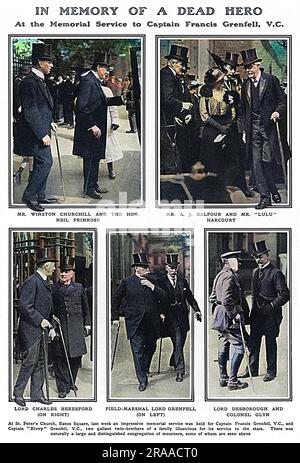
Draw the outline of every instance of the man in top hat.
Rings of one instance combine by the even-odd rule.
[[[259,359],[262,336],[265,336],[267,368],[263,381],[267,382],[273,380],[277,374],[277,345],[276,338],[279,336],[280,326],[282,319],[282,306],[288,302],[289,298],[289,290],[287,286],[285,277],[281,271],[270,263],[269,256],[269,251],[264,240],[253,243],[253,255],[259,267],[254,270],[252,287],[253,289],[253,303],[250,318],[250,365],[252,376],[258,376],[259,372]],[[247,377],[249,374],[247,370],[241,377]]]
[[[246,311],[248,313],[248,306],[243,293],[239,278],[237,274],[240,264],[239,257],[242,251],[227,251],[221,255],[223,266],[222,270],[217,274],[214,280],[210,301],[213,305],[213,320],[211,328],[219,331],[219,349],[218,353],[219,375],[220,373],[219,382],[220,387],[228,387],[229,390],[238,390],[248,388],[248,383],[243,383],[238,380],[237,376],[239,368],[245,354],[241,330],[244,328]],[[230,364],[230,372],[228,375],[227,365],[229,358],[230,350],[232,350],[232,356]]]
[[[45,378],[44,373],[45,351],[43,348],[43,330],[50,329],[49,335],[53,340],[55,333],[50,323],[52,312],[52,305],[51,288],[48,282],[48,277],[51,277],[55,269],[55,260],[50,258],[42,258],[37,261],[37,269],[35,273],[25,280],[21,287],[19,308],[20,316],[20,320],[18,330],[18,335],[23,357],[22,363],[13,392],[16,404],[22,407],[26,406],[23,395],[28,382],[30,378],[30,400],[47,405],[52,403],[44,397],[43,390],[43,386]]]
[[[186,138],[186,128],[191,118],[190,112],[193,107],[187,86],[181,78],[187,69],[188,61],[187,53],[189,48],[173,44],[172,43],[170,53],[165,57],[167,60],[167,65],[160,70],[160,82],[161,130],[160,142],[161,168],[162,174],[173,174],[181,171],[183,158],[188,158],[188,152],[185,152],[188,145]]]
[[[164,326],[172,341],[173,347],[173,351],[169,363],[176,370],[176,382],[182,382],[185,372],[184,347],[187,335],[190,328],[189,323],[189,312],[187,303],[194,309],[196,320],[201,321],[202,317],[198,304],[194,297],[187,281],[184,277],[180,275],[178,271],[179,267],[178,254],[172,253],[166,254],[166,262],[165,266],[166,274],[158,280],[158,284],[168,296],[168,302],[162,304],[165,319]]]
[[[39,212],[44,210],[43,204],[49,204],[57,202],[57,199],[52,197],[46,198],[46,186],[47,180],[52,164],[52,157],[50,143],[53,102],[50,92],[45,81],[45,76],[49,75],[53,66],[51,53],[53,47],[49,44],[37,43],[33,43],[32,48],[32,67],[31,71],[22,81],[19,89],[19,93],[21,108],[21,112],[16,124],[14,153],[23,156],[33,156],[34,160],[32,175],[30,176],[28,184],[23,193],[22,202],[31,209]]]
[[[130,341],[136,374],[139,382],[139,391],[142,392],[146,389],[148,382],[148,374],[152,358],[156,348],[156,341],[160,334],[160,324],[159,301],[166,300],[166,296],[163,290],[147,278],[147,274],[149,274],[149,263],[145,253],[137,253],[133,255],[134,263],[130,266],[134,268],[134,274],[122,280],[115,293],[112,302],[112,320],[115,325],[119,325],[119,313],[123,298],[126,302],[124,310],[127,337]]]
[[[281,203],[281,198],[275,183],[274,172],[275,165],[282,165],[282,161],[276,126],[276,121],[286,118],[287,106],[286,96],[284,93],[276,76],[264,72],[261,68],[261,60],[257,56],[255,48],[247,50],[241,51],[243,65],[246,70],[248,77],[244,82],[242,86],[241,97],[241,110],[242,126],[244,133],[244,139],[246,143],[246,155],[251,161],[256,187],[260,195],[260,202],[254,207],[257,209],[262,209],[272,205],[271,198],[274,203]],[[285,143],[286,156],[289,156],[287,143]]]
[[[76,113],[73,154],[83,157],[84,191],[86,195],[94,199],[102,199],[101,193],[107,193],[107,190],[99,187],[98,181],[99,165],[100,159],[105,158],[106,137],[107,125],[107,106],[118,106],[124,104],[124,95],[107,98],[102,89],[101,82],[108,76],[110,55],[104,52],[96,52],[91,70],[81,76],[77,94],[75,114]]]
[[[75,384],[82,357],[87,351],[85,340],[85,336],[89,335],[91,331],[91,327],[90,312],[86,294],[83,286],[79,283],[74,281],[75,271],[75,267],[71,263],[66,261],[60,267],[60,280],[52,286],[53,310],[53,325],[56,329],[57,335],[53,343],[53,347],[52,352],[55,377],[59,398],[65,398]],[[60,324],[67,352],[67,357],[64,348],[59,329],[58,324]],[[69,370],[67,359],[68,357],[71,373]],[[70,375],[72,373],[72,380]]]

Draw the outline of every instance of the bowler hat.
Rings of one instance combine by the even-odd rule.
[[[33,43],[32,46],[32,62],[33,64],[39,62],[37,61],[47,60],[52,61],[52,46],[51,44],[37,43]]]
[[[174,253],[167,253],[166,256],[166,264],[170,266],[178,266],[180,263],[178,259],[178,254]]]
[[[148,267],[150,263],[149,261],[148,263],[147,257],[145,253],[141,252],[142,253],[137,253],[133,254],[133,261],[134,261],[131,267],[137,266],[140,267]]]
[[[235,68],[237,66],[237,62],[239,55],[240,54],[230,52],[226,52],[226,55],[224,61],[225,64],[228,64]]]
[[[189,49],[185,47],[174,44],[173,45],[172,43],[171,48],[169,55],[165,56],[166,59],[176,59],[182,61],[183,63],[187,63],[188,61],[188,56],[187,58],[188,51]]]
[[[243,66],[247,66],[251,64],[253,64],[257,62],[261,62],[262,60],[257,57],[256,49],[254,48],[250,49],[241,51],[242,60],[242,64]]]
[[[206,72],[204,76],[204,83],[208,85],[212,85],[218,82],[224,78],[225,74],[220,69],[216,67],[212,67],[207,71]]]
[[[39,265],[46,264],[44,263],[51,262],[57,262],[57,259],[48,257],[40,257],[42,258],[37,258],[36,260],[36,264]]]
[[[222,253],[220,257],[223,259],[236,258],[238,259],[240,254],[243,252],[240,250],[236,251],[230,250],[228,250],[223,253]]]
[[[270,251],[267,247],[264,239],[261,241],[254,243],[252,243],[252,247],[253,249],[252,254],[254,257],[258,257],[261,255]]]
[[[200,83],[196,80],[192,80],[189,84],[189,88],[192,89],[198,88],[200,85]]]
[[[110,67],[109,60],[110,62],[110,53],[99,51],[97,52],[96,52],[94,56],[93,67],[100,66],[105,66]]]

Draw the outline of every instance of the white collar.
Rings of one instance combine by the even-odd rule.
[[[38,269],[36,272],[40,275],[43,280],[46,281],[47,280],[47,276],[41,271]]]
[[[36,68],[32,68],[32,72],[38,76],[40,78],[44,80],[45,80],[45,77],[43,73],[37,69]]]
[[[175,286],[176,286],[177,280],[177,274],[174,279],[168,274],[167,275],[167,276],[169,280],[172,285],[173,286],[174,286],[174,282],[175,282]]]

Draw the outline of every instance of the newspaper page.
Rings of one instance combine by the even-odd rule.
[[[259,0],[198,2],[120,1],[97,3],[75,0],[70,3],[26,1],[3,3],[1,97],[2,156],[1,183],[2,211],[1,241],[2,245],[1,402],[1,442],[6,443],[36,443],[85,445],[101,460],[143,461],[147,458],[199,458],[201,445],[221,443],[299,443],[299,374],[297,366],[299,312],[297,287],[299,246],[297,225],[299,217],[297,169],[298,127],[297,91],[299,31],[295,4]]]

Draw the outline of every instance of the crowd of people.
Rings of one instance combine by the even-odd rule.
[[[200,162],[204,173],[215,176],[223,188],[233,186],[241,190],[246,197],[253,197],[257,191],[261,198],[255,208],[260,209],[282,202],[277,186],[277,179],[286,184],[286,162],[290,155],[290,151],[284,135],[287,111],[287,99],[284,87],[275,75],[267,74],[261,66],[262,60],[257,56],[256,49],[241,50],[242,62],[238,64],[240,53],[226,52],[226,56],[222,58],[208,51],[216,64],[205,72],[203,83],[188,75],[188,48],[178,45],[171,45],[170,53],[166,56],[167,64],[160,71],[160,89],[161,124],[160,145],[161,175],[171,175],[182,173],[192,173],[195,163]],[[246,163],[251,174],[248,183],[246,177]],[[240,65],[243,70],[243,77],[238,70]]]
[[[57,198],[46,196],[46,182],[52,166],[51,139],[51,131],[57,131],[59,126],[74,130],[74,139],[73,154],[83,158],[84,194],[99,201],[107,190],[99,186],[98,181],[99,164],[100,160],[107,163],[109,178],[113,180],[117,176],[112,163],[123,156],[121,148],[114,133],[119,127],[118,111],[116,106],[124,105],[127,111],[129,128],[126,133],[137,133],[137,128],[132,73],[130,72],[123,78],[118,78],[112,69],[109,53],[96,52],[90,69],[85,71],[72,69],[67,73],[60,75],[53,70],[52,48],[51,44],[33,43],[32,48],[32,67],[21,66],[13,87],[13,118],[14,154],[21,156],[21,162],[14,174],[15,182],[20,184],[22,174],[28,162],[29,174],[28,183],[23,194],[22,201],[29,208],[39,212],[44,210],[44,205],[58,202]]]

